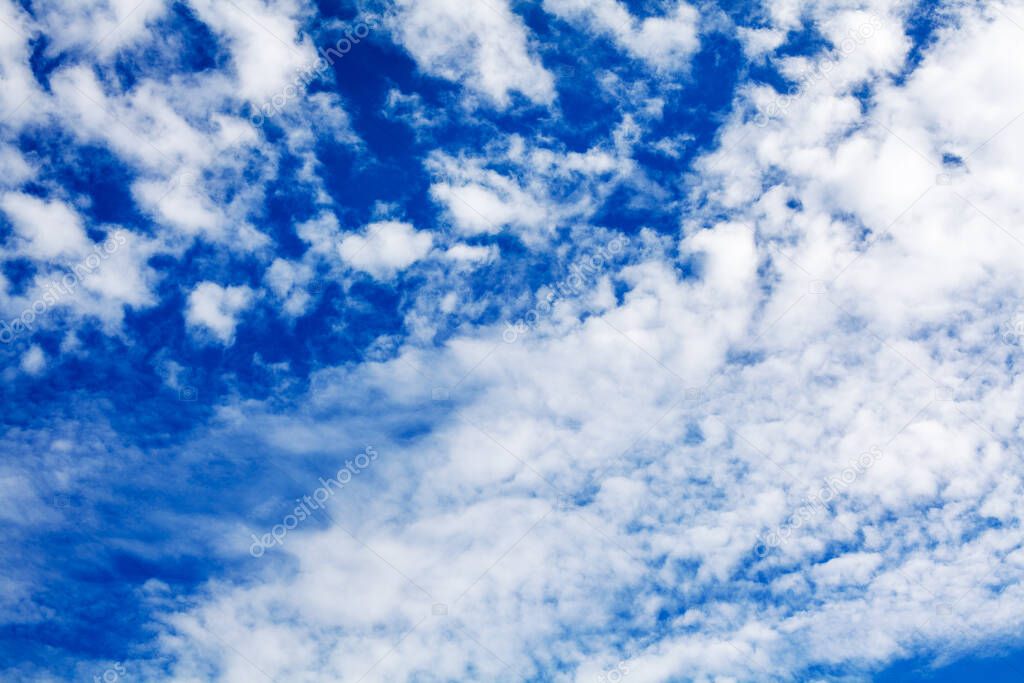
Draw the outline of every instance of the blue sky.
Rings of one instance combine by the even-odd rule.
[[[0,0],[0,394],[0,512],[9,536],[0,553],[0,680],[281,681],[716,681],[1020,680],[1024,561],[1020,346],[1024,331],[1019,200],[1024,12],[1017,3],[807,0],[702,4],[673,0],[421,0],[312,2],[308,0]]]

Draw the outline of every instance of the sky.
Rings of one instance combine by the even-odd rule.
[[[433,682],[1024,681],[1024,378],[1024,194],[1023,4],[1019,1],[819,0],[708,2],[660,0],[0,0],[0,521],[0,681]]]

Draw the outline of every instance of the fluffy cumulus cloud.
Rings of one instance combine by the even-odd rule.
[[[223,344],[229,344],[233,340],[240,315],[251,305],[253,296],[252,290],[246,286],[224,286],[211,282],[203,282],[198,284],[188,297],[188,303],[185,316],[188,325],[210,333]]]
[[[686,2],[681,1],[662,15],[640,19],[632,15],[628,7],[618,0],[544,0],[544,6],[546,10],[559,17],[582,24],[595,33],[609,37],[626,52],[658,69],[666,70],[685,68],[688,64],[689,59],[699,46],[699,12]]]
[[[466,235],[495,234],[507,230],[516,234],[528,245],[545,245],[559,229],[577,221],[588,220],[599,207],[599,200],[610,194],[618,184],[636,172],[629,143],[608,143],[580,152],[529,145],[520,135],[512,135],[487,149],[483,155],[453,157],[443,153],[436,154],[427,162],[432,174],[431,196],[445,208],[450,223],[456,232]],[[630,127],[625,121],[617,130]]]
[[[46,363],[46,358],[41,348],[37,345],[33,345],[26,351],[22,357],[20,365],[22,370],[27,373],[33,375],[39,374],[44,370]]]
[[[5,143],[0,146],[0,379],[6,409],[0,441],[0,515],[9,531],[0,565],[0,680],[283,681],[853,681],[922,676],[951,664],[972,680],[982,667],[1014,677],[1024,649],[1024,435],[1019,414],[1024,327],[1022,168],[1024,11],[1017,3],[788,2],[724,11],[685,2],[592,1],[360,2],[339,11],[314,2],[144,3],[0,3],[0,100]],[[295,74],[343,38],[351,48],[297,88]],[[279,110],[250,115],[278,94]]]
[[[17,193],[9,193],[0,200],[0,207],[8,216],[16,233],[23,241],[22,249],[26,255],[43,259],[66,255],[74,255],[85,250],[87,242],[81,219],[73,210],[60,201],[48,202],[28,195]]]
[[[493,0],[469,3],[456,0],[399,0],[395,4],[392,25],[397,38],[424,70],[433,75],[455,81],[464,81],[473,92],[490,104],[502,108],[509,105],[511,92],[515,92],[537,104],[550,103],[555,97],[553,78],[529,44],[529,36],[520,18],[512,11],[509,0]]]
[[[44,23],[61,22],[66,29],[53,36],[48,49],[53,55],[73,49],[90,50],[103,57],[109,57],[120,49],[147,38],[147,26],[169,9],[166,0],[143,0],[136,2],[129,0],[113,0],[97,3],[79,3],[66,0],[45,0],[34,7],[35,14]]]
[[[368,225],[362,234],[349,235],[339,242],[338,251],[342,259],[354,268],[367,272],[377,278],[386,278],[422,259],[430,250],[434,240],[429,233],[418,231],[410,224],[396,221],[384,221]]]

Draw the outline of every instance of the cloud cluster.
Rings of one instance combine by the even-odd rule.
[[[117,333],[127,308],[145,309],[156,303],[156,279],[145,265],[153,257],[181,258],[198,240],[247,254],[266,248],[270,240],[257,226],[267,185],[277,177],[276,155],[249,120],[248,105],[271,97],[289,84],[298,69],[316,61],[314,45],[301,28],[311,8],[304,2],[276,3],[272,8],[256,0],[225,3],[194,2],[184,10],[224,43],[228,58],[227,69],[190,72],[177,54],[167,53],[171,74],[143,74],[135,80],[120,79],[114,66],[118,59],[138,58],[134,51],[153,44],[157,23],[171,21],[168,4],[156,0],[136,4],[101,1],[86,3],[43,2],[31,14],[7,0],[0,6],[3,22],[3,117],[0,123],[12,137],[40,135],[40,123],[53,135],[65,135],[82,146],[97,145],[109,150],[128,171],[130,198],[157,229],[146,235],[133,235],[132,247],[117,255],[117,266],[106,270],[97,287],[107,303],[78,298],[72,306],[82,321],[98,316],[108,334]],[[6,191],[0,207],[15,229],[17,241],[6,240],[8,259],[30,258],[40,270],[53,270],[89,246],[85,231],[108,229],[88,218],[88,199],[56,188],[47,180],[42,194]],[[291,117],[276,122],[293,137],[292,149],[308,156],[300,141],[315,127],[332,129],[344,142],[356,141],[346,129],[346,115],[336,101],[321,93],[307,96],[297,108],[308,111],[318,109],[327,97],[329,114],[313,122]],[[5,147],[1,156],[6,184],[36,178],[39,169],[13,148]],[[46,44],[46,55],[57,65],[47,76],[49,88],[40,88],[30,62],[30,43],[39,35],[60,36]],[[0,309],[14,316],[31,298],[0,294]],[[314,168],[305,178],[314,188],[320,181]],[[173,43],[159,43],[162,50],[174,49]]]
[[[940,30],[921,67],[902,83],[895,80],[908,50],[898,8],[893,8],[878,39],[840,57],[836,73],[762,129],[739,108],[693,180],[709,211],[685,217],[677,254],[639,247],[612,280],[625,293],[618,299],[585,298],[563,319],[543,322],[523,344],[501,345],[497,328],[461,335],[438,350],[405,347],[395,359],[347,372],[344,382],[379,391],[379,406],[397,416],[445,398],[432,430],[392,461],[406,463],[374,488],[371,502],[336,503],[346,522],[295,539],[288,549],[299,569],[269,569],[257,585],[226,589],[172,622],[176,677],[186,680],[214,660],[226,681],[257,670],[297,680],[316,677],[453,678],[589,680],[628,658],[629,680],[793,679],[814,665],[866,672],[896,657],[1006,638],[1020,629],[1022,549],[1020,432],[1011,414],[1023,386],[1000,357],[1019,353],[998,344],[1006,301],[1018,301],[1015,193],[999,191],[1011,163],[1019,91],[970,76],[993,68],[1020,45],[1016,27],[986,10],[963,8],[957,30]],[[828,477],[877,443],[886,453],[772,553],[757,553],[757,537],[787,519]],[[313,435],[345,432],[342,395],[321,396],[323,419],[253,413],[248,423],[259,431],[285,429]],[[367,581],[375,590],[328,606],[316,600],[336,586]],[[214,652],[196,647],[205,629],[236,645]],[[866,82],[875,89],[870,106],[860,103],[854,91]],[[495,194],[514,195],[498,178],[481,174]],[[680,278],[672,261],[689,263],[694,275]],[[291,615],[287,639],[277,609]],[[960,108],[940,95],[955,88]],[[861,18],[836,14],[844,28]],[[653,638],[628,640],[626,633],[659,634]],[[301,651],[273,644],[306,642]]]
[[[692,56],[700,45],[699,26],[700,15],[696,9],[685,1],[680,0],[662,16],[653,16],[637,20],[623,3],[616,0],[544,0],[544,8],[556,16],[582,24],[598,35],[606,35],[630,55],[647,63],[654,68],[665,71],[674,71],[686,69]]]
[[[224,286],[211,282],[202,282],[189,294],[186,312],[186,320],[189,326],[206,330],[223,344],[230,344],[234,337],[240,314],[251,306],[253,298],[252,290],[246,286]]]
[[[462,81],[486,102],[501,109],[510,105],[512,92],[517,92],[530,101],[539,104],[548,104],[555,98],[554,79],[528,44],[528,34],[520,18],[511,10],[509,0],[492,0],[468,3],[457,0],[397,0],[392,22],[397,40],[408,49],[422,68],[432,75],[454,81]]]
[[[33,533],[54,530],[61,509],[38,502],[87,481],[94,501],[81,526],[91,530],[124,492],[147,492],[145,532],[98,535],[91,553],[153,575],[130,587],[152,640],[116,661],[129,678],[150,681],[491,680],[607,681],[864,679],[898,658],[960,655],[1018,641],[1024,621],[1024,481],[1020,317],[1024,208],[1020,192],[1024,97],[1014,65],[1024,60],[1023,15],[1015,4],[949,4],[923,41],[906,3],[773,3],[736,30],[731,45],[779,85],[741,79],[711,134],[695,121],[707,113],[669,81],[687,74],[707,32],[723,30],[685,2],[655,3],[653,14],[615,0],[548,0],[533,8],[507,0],[384,2],[382,27],[359,46],[402,75],[305,94],[262,127],[252,127],[246,104],[271,99],[315,59],[315,2],[191,1],[187,11],[223,48],[207,68],[128,78],[117,63],[178,5],[42,2],[37,12],[0,0],[0,101],[5,131],[31,137],[40,119],[78,145],[107,152],[123,167],[137,225],[123,232],[68,181],[50,174],[31,145],[0,146],[1,312],[16,316],[68,262],[89,258],[109,235],[126,239],[47,323],[66,337],[10,348],[7,385],[58,376],[84,319],[100,319],[106,336],[136,334],[162,385],[176,394],[164,440],[117,435],[112,396],[70,405],[89,425],[76,431],[55,419],[5,433],[0,444],[25,461],[0,460],[0,514],[32,563],[0,581],[0,624],[34,625],[54,615],[40,592]],[[644,67],[629,89],[612,69],[595,75],[599,97],[582,104],[552,76],[561,53],[537,32],[606,41]],[[146,335],[127,318],[160,305],[195,355]],[[48,89],[36,82],[30,36],[54,33],[63,8],[76,26],[53,43]],[[184,595],[171,588],[180,557],[209,553],[209,565]],[[228,388],[207,404],[190,382],[208,371]],[[1,670],[13,680],[48,680],[41,663]],[[351,187],[324,170],[324,162],[365,172]],[[114,653],[75,672],[111,671]],[[369,441],[364,461],[337,466]],[[257,392],[239,376],[270,376]],[[165,546],[152,529],[175,529]]]

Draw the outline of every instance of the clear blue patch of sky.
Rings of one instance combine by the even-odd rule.
[[[977,653],[949,664],[934,666],[936,657],[926,658],[917,658],[900,661],[877,673],[872,679],[874,683],[972,683],[976,682],[993,683],[1018,683],[1024,679],[1024,648],[1021,643],[1003,650],[984,653]]]

